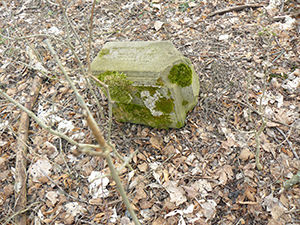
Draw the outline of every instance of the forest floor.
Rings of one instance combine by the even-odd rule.
[[[187,1],[139,0],[135,1],[103,0],[95,5],[91,61],[108,41],[147,41],[170,40],[182,54],[190,59],[199,77],[201,90],[196,107],[188,113],[185,126],[180,129],[160,130],[141,125],[117,122],[113,120],[110,139],[123,157],[134,156],[130,162],[133,172],[122,168],[120,175],[124,187],[141,224],[277,224],[300,224],[300,188],[297,182],[289,188],[284,188],[284,183],[300,171],[300,15],[300,0],[278,1],[263,1],[255,0],[247,5],[247,1],[204,0]],[[31,119],[27,144],[27,203],[20,212],[16,210],[18,185],[15,181],[16,153],[21,110],[0,95],[0,224],[12,224],[17,214],[26,213],[28,224],[133,224],[116,188],[116,184],[111,177],[100,178],[102,187],[96,191],[92,189],[93,175],[110,172],[103,158],[83,154],[76,156],[72,154],[73,146],[65,140],[48,132]],[[34,46],[43,62],[43,67],[51,72],[44,79],[33,112],[50,126],[81,143],[96,143],[87,126],[80,107],[71,88],[63,76],[53,57],[42,42],[48,34],[52,44],[66,70],[92,111],[106,138],[108,134],[107,130],[108,106],[106,97],[94,88],[106,118],[101,117],[94,99],[86,85],[79,64],[63,41],[70,39],[80,60],[87,66],[88,61],[80,43],[69,26],[67,27],[60,7],[47,0],[24,0],[20,1],[1,1],[0,6],[0,89],[22,105],[29,96],[34,77],[41,74],[30,66],[30,58],[26,47],[29,43]],[[67,8],[66,13],[86,48],[89,42],[89,21],[93,2],[89,0],[64,1],[63,5]],[[257,148],[262,168],[258,169],[256,162]],[[123,164],[113,157],[117,168]]]

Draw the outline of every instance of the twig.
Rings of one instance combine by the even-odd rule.
[[[11,220],[16,216],[20,214],[22,214],[26,212],[33,206],[42,202],[35,202],[31,204],[31,205],[24,209],[15,213],[8,218],[7,219],[5,218],[1,219],[0,222],[4,220],[6,221],[2,224],[4,225],[8,224],[10,221]]]
[[[46,174],[48,173],[46,173],[38,166],[40,171],[44,174],[47,178],[48,179],[56,186],[57,186],[64,195],[76,201],[79,201],[84,203],[89,204],[88,202],[80,199],[76,198],[69,194],[62,188],[51,178]]]
[[[296,159],[299,160],[299,158],[297,154],[292,146],[290,142],[282,130],[276,127],[276,128],[284,137],[291,149]]]
[[[45,0],[50,4],[55,6],[59,6],[59,4],[54,3],[49,0]]]
[[[100,112],[101,118],[103,118],[105,117],[101,106],[99,101],[94,92],[90,83],[89,79],[87,79],[86,70],[85,70],[81,61],[78,56],[78,55],[75,51],[75,49],[70,40],[68,25],[70,22],[67,17],[67,15],[63,14],[65,15],[64,18],[66,22],[67,36],[68,37],[66,42],[72,53],[75,57],[84,76],[83,77],[85,78],[87,85],[88,88],[95,100]],[[85,50],[85,54],[87,55],[87,61],[89,69],[89,75],[90,73],[90,66],[89,51],[88,54]],[[75,29],[73,29],[74,34],[75,32],[76,37],[79,37]],[[95,3],[94,1],[93,6],[94,8]],[[93,12],[93,9],[92,10]]]
[[[286,51],[285,50],[281,50],[280,54],[273,60],[272,59],[272,63],[273,63],[283,55]]]
[[[86,72],[81,61],[78,56],[76,52],[75,51],[74,47],[71,43],[69,39],[68,40],[66,43],[68,47],[69,47],[76,59],[83,74],[90,92],[91,92],[91,93],[96,101],[96,103],[100,111],[101,118],[103,118],[105,117],[101,106],[97,97],[96,96],[94,91],[93,90],[89,81],[86,77],[87,77]],[[68,32],[68,29],[67,30]]]
[[[109,121],[108,136],[108,140],[107,142],[108,144],[119,159],[124,163],[125,161],[123,157],[116,151],[115,147],[111,144],[110,139],[111,134],[110,134],[112,122],[112,103],[109,89],[107,85],[103,83],[98,79],[91,75],[88,76],[88,77],[93,80],[100,85],[106,89],[107,93],[108,100],[109,104]],[[128,164],[127,165],[127,166],[132,172],[133,168]]]
[[[265,128],[267,123],[267,121],[264,121],[263,117],[262,119],[262,123],[260,128],[259,131],[255,131],[256,148],[255,163],[256,166],[258,170],[262,170],[263,168],[263,167],[260,162],[260,137],[259,137]]]
[[[63,156],[62,142],[60,137],[59,139],[59,147],[60,155],[63,160],[65,165],[69,172],[64,171],[59,165],[55,163],[56,166],[65,173],[69,175],[72,173],[70,168],[68,164],[65,159],[64,154]]]
[[[238,11],[242,10],[246,8],[254,8],[263,7],[263,5],[255,4],[247,4],[245,5],[240,5],[227,8],[216,11],[208,15],[207,17],[211,17],[218,14],[222,14],[233,11]]]
[[[88,28],[89,30],[89,40],[88,38],[89,46],[87,54],[86,52],[87,57],[88,73],[89,75],[93,74],[91,73],[91,69],[90,56],[92,49],[92,37],[93,21],[93,17],[95,5],[96,1],[93,1],[93,3],[91,11],[90,23]]]
[[[262,101],[265,95],[266,87],[266,74],[265,72],[263,83],[263,89],[262,94],[259,100],[259,114],[261,117],[262,121],[261,126],[259,130],[256,129],[254,130],[256,145],[255,164],[257,169],[260,170],[264,169],[260,162],[260,136],[263,131],[264,131],[265,127],[266,127],[267,121],[265,121],[263,116],[261,116],[263,113],[262,105]],[[248,108],[249,112],[249,118],[251,118],[251,113],[250,108]],[[249,88],[249,82],[247,82],[247,93]],[[249,102],[248,99],[248,93],[247,94],[247,103]]]
[[[133,157],[138,151],[137,149],[136,151],[135,151],[127,158],[126,159],[123,164],[118,170],[120,172],[125,166],[129,165],[129,163]],[[131,170],[132,171],[133,171],[132,167]]]
[[[86,50],[84,45],[81,40],[81,39],[78,35],[74,27],[68,17],[66,13],[66,9],[64,8],[62,3],[61,0],[56,0],[60,7],[62,11],[64,17],[67,21],[71,28],[74,34],[81,45],[85,53],[86,53]]]
[[[122,183],[117,172],[115,168],[111,157],[109,153],[110,153],[110,148],[106,143],[103,138],[100,132],[100,130],[96,124],[92,122],[92,119],[91,119],[89,114],[87,114],[87,121],[88,125],[90,128],[97,141],[100,145],[102,150],[106,157],[105,158],[108,166],[111,172],[111,176],[112,176],[116,183],[117,188],[119,192],[122,197],[124,203],[132,218],[136,225],[140,224],[134,211],[129,201],[125,191],[122,185]]]
[[[29,118],[27,113],[23,112],[22,111],[21,115],[19,131],[19,136],[17,146],[16,162],[15,175],[15,189],[16,201],[15,203],[16,207],[16,211],[20,211],[27,204],[26,181],[27,176],[26,175],[27,160],[25,158],[27,154],[27,148],[26,144],[28,136]],[[33,84],[29,96],[26,100],[25,106],[27,110],[31,110],[36,100],[39,93],[40,87],[41,89],[42,78],[37,75],[34,79]],[[27,218],[26,214],[21,213],[16,216],[16,224],[26,224]]]
[[[108,124],[109,122],[108,133],[108,141],[110,144],[111,138],[111,133],[112,117],[112,102],[109,89],[108,85],[105,84],[101,82],[101,81],[90,74],[89,73],[88,77],[93,80],[100,85],[106,89],[108,101],[109,107],[109,117]]]
[[[125,160],[124,159],[115,148],[114,144],[113,146],[110,142],[106,143],[110,146],[116,156],[124,163],[125,163]],[[133,171],[133,169],[129,163],[126,165],[128,167],[130,171]]]
[[[300,182],[300,171],[290,179],[284,182],[283,185],[284,188],[287,189],[296,184],[299,182]]]
[[[253,72],[250,78],[250,74],[249,76],[249,80],[247,80],[247,85],[246,96],[247,104],[250,105],[249,102],[249,87],[250,85],[253,81],[254,74]],[[251,112],[250,107],[248,107],[248,121],[251,121],[252,123]]]
[[[67,44],[66,41],[63,40],[47,34],[42,34],[26,35],[28,36],[23,35],[20,37],[9,37],[2,34],[0,35],[5,38],[11,40],[15,40],[13,41],[18,40],[16,41],[20,40],[32,38],[45,38],[43,39],[48,38],[53,39],[57,41],[62,43]]]

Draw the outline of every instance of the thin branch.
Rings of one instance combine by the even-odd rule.
[[[49,38],[65,44],[67,44],[67,42],[61,39],[55,37],[51,35],[45,34],[41,34],[29,35],[27,36],[23,35],[20,37],[9,37],[2,34],[1,35],[1,36],[10,40],[12,40],[16,41],[25,39],[34,38]]]
[[[111,174],[114,179],[116,183],[117,189],[118,189],[120,194],[122,197],[123,201],[126,206],[126,207],[130,214],[135,224],[136,225],[140,225],[140,223],[129,201],[125,191],[123,187],[122,183],[116,170],[113,163],[112,159],[109,154],[107,158],[106,157],[107,164],[111,171]]]
[[[100,130],[96,124],[97,124],[90,111],[85,102],[83,98],[79,93],[77,89],[65,70],[60,61],[57,54],[56,53],[53,49],[48,39],[47,39],[43,41],[47,46],[50,51],[53,55],[58,65],[62,71],[66,79],[70,85],[73,90],[74,90],[75,96],[77,100],[81,106],[86,112],[87,119],[91,120],[91,124],[92,123],[96,125],[99,132],[100,133],[96,134],[102,136]],[[103,136],[101,141],[101,142],[102,143],[98,142],[100,145],[100,148],[104,147],[105,149],[106,145]],[[97,137],[96,139],[98,140]]]
[[[292,145],[282,130],[276,127],[276,128],[283,136],[287,142],[291,149],[296,159],[299,160],[299,158]]]
[[[2,224],[4,225],[8,224],[14,217],[18,215],[26,212],[31,209],[31,207],[37,204],[39,204],[42,202],[35,202],[33,203],[25,209],[17,212],[12,215],[8,218],[7,219],[5,218],[1,219],[0,222],[4,220],[6,221]]]
[[[58,4],[59,4],[62,11],[63,15],[67,21],[71,28],[78,41],[79,41],[85,53],[86,53],[86,51],[85,47],[77,33],[74,27],[68,17],[66,13],[66,9],[63,6],[61,0],[56,0]]]
[[[296,184],[300,182],[300,171],[290,179],[284,182],[283,185],[284,188],[287,189]]]
[[[87,58],[88,72],[90,76],[91,74],[91,69],[90,56],[92,49],[92,37],[93,21],[93,17],[95,5],[96,1],[94,0],[93,3],[91,11],[90,23],[89,28],[89,37],[88,42],[89,40],[89,46],[87,54]]]
[[[123,163],[124,164],[125,164],[125,160],[119,153],[115,148],[114,144],[113,146],[110,142],[106,143],[110,146],[114,153]],[[128,170],[133,171],[133,169],[129,163],[125,165],[130,169]]]
[[[111,134],[112,116],[112,102],[109,89],[107,85],[103,83],[98,79],[93,76],[89,75],[89,79],[90,78],[100,85],[106,89],[107,93],[108,100],[109,104],[109,120],[108,135],[108,140],[107,142],[108,144],[111,148],[117,157],[124,163],[125,163],[125,161],[123,157],[122,157],[111,143],[110,138]],[[134,169],[128,164],[127,165],[131,172]]]
[[[15,203],[16,207],[16,211],[19,211],[24,208],[27,204],[27,196],[26,192],[27,188],[26,183],[27,174],[26,169],[27,165],[27,161],[25,158],[27,154],[27,147],[26,143],[28,138],[29,116],[24,112],[22,112],[21,115],[19,130],[18,135],[19,136],[17,145],[16,150],[17,154],[16,155],[15,181],[18,187],[15,193],[16,199]],[[31,90],[29,95],[26,99],[25,107],[29,110],[31,110],[36,101],[42,82],[42,78],[38,76],[35,76]],[[22,213],[17,215],[15,220],[17,224],[26,224],[27,218],[26,214]]]
[[[126,158],[126,159],[123,164],[118,170],[120,172],[125,166],[129,165],[129,163],[134,156],[138,151],[139,150],[135,150],[131,155],[130,153],[130,156]],[[131,171],[133,171],[133,170],[131,167]]]
[[[256,148],[255,163],[255,164],[258,170],[262,170],[263,168],[263,167],[260,162],[260,136],[264,129],[265,129],[267,122],[268,121],[264,121],[263,117],[262,119],[262,123],[260,129],[257,131],[255,131]]]
[[[211,17],[218,14],[222,14],[233,11],[240,11],[246,8],[254,8],[263,7],[263,5],[257,4],[248,4],[244,5],[239,5],[223,9],[216,11],[208,15],[207,17]]]

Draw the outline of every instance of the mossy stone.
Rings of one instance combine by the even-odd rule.
[[[152,127],[161,128],[179,128],[184,126],[187,112],[196,105],[199,92],[199,82],[198,77],[193,68],[192,63],[177,50],[171,42],[167,41],[158,41],[154,42],[107,42],[92,63],[91,68],[93,74],[100,80],[108,86],[113,104],[113,114],[116,120],[123,122],[128,122],[147,125]],[[106,95],[106,89],[101,88]]]

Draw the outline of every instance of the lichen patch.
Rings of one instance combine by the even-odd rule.
[[[155,110],[156,106],[156,102],[158,101],[161,96],[159,92],[156,91],[154,95],[152,96],[151,96],[149,91],[143,91],[139,94],[141,94],[141,97],[145,105],[150,111],[153,116],[161,116],[163,113],[160,111]]]

